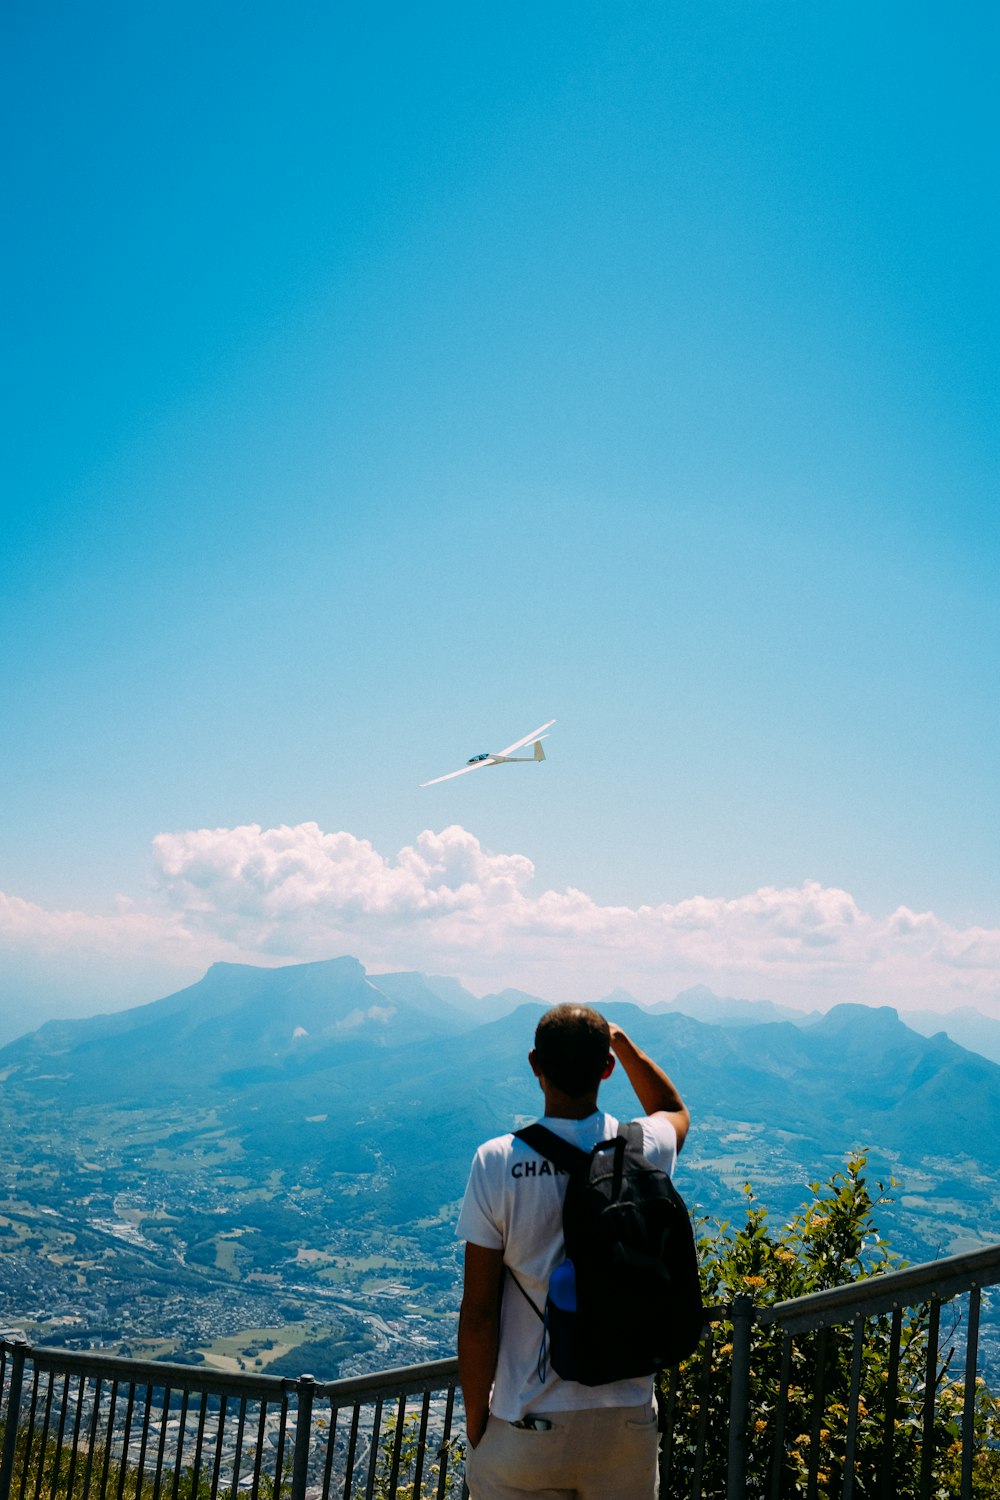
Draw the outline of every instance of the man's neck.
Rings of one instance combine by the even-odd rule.
[[[596,1093],[586,1096],[574,1097],[557,1090],[547,1090],[545,1094],[545,1115],[550,1118],[578,1120],[584,1119],[597,1111],[597,1098]]]

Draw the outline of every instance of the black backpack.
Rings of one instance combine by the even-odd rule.
[[[544,1324],[538,1371],[543,1380],[546,1354],[559,1377],[593,1386],[652,1373],[688,1357],[698,1345],[703,1325],[703,1309],[693,1231],[684,1202],[667,1175],[644,1156],[641,1124],[633,1122],[619,1126],[619,1134],[584,1152],[537,1123],[516,1132],[517,1137],[569,1175],[563,1211],[565,1258],[551,1275],[544,1315],[516,1282]]]

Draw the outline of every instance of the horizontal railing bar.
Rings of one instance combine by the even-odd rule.
[[[329,1399],[332,1405],[345,1406],[358,1399],[383,1395],[411,1395],[439,1389],[444,1390],[458,1379],[458,1362],[455,1357],[329,1382],[317,1382],[316,1394]]]
[[[760,1323],[774,1322],[794,1333],[802,1333],[852,1321],[858,1317],[868,1318],[923,1304],[940,1304],[971,1289],[967,1279],[955,1276],[925,1287],[923,1295],[909,1295],[877,1289],[882,1294],[799,1311],[794,1310],[780,1318],[758,1317]],[[770,1313],[774,1309],[762,1309],[761,1313]]]
[[[66,1371],[87,1375],[117,1376],[134,1384],[149,1384],[159,1388],[167,1386],[180,1392],[200,1390],[210,1395],[242,1395],[269,1400],[280,1399],[282,1394],[294,1391],[297,1381],[288,1377],[220,1372],[207,1365],[195,1366],[157,1361],[139,1361],[92,1351],[73,1351],[51,1346],[35,1346],[20,1340],[1,1340],[0,1349],[21,1348],[36,1369],[59,1373]],[[327,1382],[315,1381],[313,1392],[340,1406],[352,1404],[355,1400],[389,1394],[416,1394],[445,1388],[457,1378],[458,1360],[454,1357]]]
[[[870,1315],[933,1300],[945,1300],[975,1286],[987,1286],[1000,1282],[1000,1244],[979,1251],[963,1253],[899,1270],[875,1275],[837,1287],[755,1309],[755,1321],[764,1325],[778,1323],[794,1332],[845,1321],[858,1314]]]
[[[269,1400],[279,1399],[283,1392],[294,1388],[296,1380],[286,1377],[222,1372],[207,1365],[196,1366],[156,1361],[139,1361],[94,1351],[67,1350],[54,1346],[35,1346],[25,1342],[3,1340],[0,1346],[7,1349],[21,1348],[36,1368],[58,1373],[69,1371],[88,1377],[115,1375],[128,1381],[179,1390],[203,1390],[210,1395],[245,1394]]]

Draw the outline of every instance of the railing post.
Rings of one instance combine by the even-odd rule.
[[[746,1481],[750,1384],[750,1361],[751,1331],[754,1318],[754,1303],[749,1293],[738,1293],[733,1302],[731,1312],[733,1331],[726,1496],[728,1500],[744,1500]]]
[[[312,1375],[306,1374],[296,1380],[297,1406],[290,1500],[305,1500],[311,1443],[312,1413],[316,1382]]]
[[[9,1500],[11,1489],[18,1431],[23,1375],[28,1341],[22,1336],[15,1336],[5,1341],[12,1350],[2,1460],[0,1460],[0,1500]]]

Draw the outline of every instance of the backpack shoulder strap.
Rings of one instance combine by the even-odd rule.
[[[545,1324],[545,1316],[522,1285],[509,1266],[506,1267],[507,1274],[521,1293],[524,1298],[540,1320]]]
[[[546,1158],[571,1175],[585,1171],[590,1159],[590,1154],[564,1140],[546,1127],[536,1123],[514,1133],[516,1138],[525,1142],[532,1150]]]

